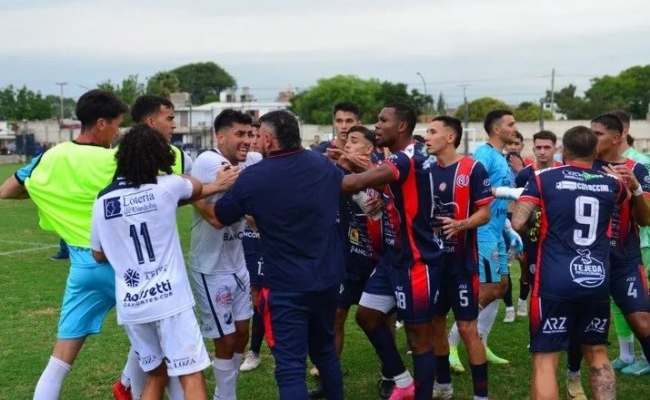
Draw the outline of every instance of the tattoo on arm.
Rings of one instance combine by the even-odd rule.
[[[612,400],[616,399],[616,389],[615,374],[613,369],[609,363],[599,366],[590,366],[589,371],[589,376],[591,388],[595,398],[605,400]]]
[[[515,209],[513,213],[512,222],[513,228],[519,232],[525,229],[526,225],[531,214],[535,207],[534,203],[526,202],[517,202]]]

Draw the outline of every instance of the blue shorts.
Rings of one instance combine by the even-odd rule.
[[[104,320],[107,314],[115,305],[115,273],[109,262],[97,263],[92,256],[91,249],[69,246],[71,264],[63,299],[58,327],[58,339],[75,339],[99,333]]]
[[[530,313],[530,352],[551,352],[568,351],[570,344],[597,345],[608,345],[608,332],[610,321],[610,308],[609,303],[589,303],[550,299],[533,296],[531,300]]]
[[[471,274],[455,274],[445,273],[442,278],[440,286],[440,291],[435,303],[435,314],[439,316],[445,316],[452,308],[456,320],[465,321],[472,321],[478,318],[478,312],[479,278],[477,273]]]
[[[634,312],[650,312],[650,299],[648,293],[648,288],[644,266],[636,262],[625,265],[619,265],[610,267],[610,291],[612,298],[623,314],[628,314]]]
[[[478,266],[480,283],[500,283],[502,275],[509,275],[509,270],[507,260],[507,253],[505,249],[505,243],[503,240],[498,242],[479,242],[478,246],[479,260]]]
[[[367,280],[362,278],[356,279],[346,278],[340,286],[339,294],[338,299],[338,308],[349,309],[353,305],[358,304],[364,290]]]
[[[397,307],[397,317],[407,323],[417,324],[430,322],[434,315],[434,302],[439,293],[441,267],[431,267],[421,263],[416,264],[408,269],[397,269],[389,265],[382,259],[369,278],[359,303],[363,306],[381,311],[387,314],[395,307]]]
[[[261,286],[261,281],[263,274],[263,259],[260,253],[245,253],[245,262],[249,273],[250,281],[250,286]]]

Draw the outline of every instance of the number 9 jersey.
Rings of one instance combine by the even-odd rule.
[[[538,171],[529,179],[519,201],[530,202],[540,207],[541,211],[540,243],[537,256],[537,271],[533,285],[533,295],[551,299],[583,302],[609,302],[609,262],[610,250],[609,239],[610,221],[616,204],[624,202],[628,195],[627,190],[617,178],[592,169],[582,164],[570,164],[564,166]]]

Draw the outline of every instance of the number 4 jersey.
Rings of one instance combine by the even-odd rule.
[[[193,307],[194,301],[186,270],[176,225],[176,211],[179,200],[190,198],[192,191],[192,183],[178,175],[158,176],[158,183],[134,187],[122,179],[118,179],[99,194],[93,208],[91,239],[91,249],[104,252],[115,271],[115,291],[118,324],[138,324],[162,319]]]
[[[609,236],[610,221],[615,205],[627,200],[627,191],[619,180],[612,176],[591,169],[584,165],[574,164],[538,171],[529,180],[519,201],[531,202],[541,208],[540,244],[537,259],[537,269],[533,290],[533,295],[560,300],[599,302],[609,302],[609,257],[610,253]]]

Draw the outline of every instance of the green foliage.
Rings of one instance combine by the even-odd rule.
[[[160,71],[151,77],[147,82],[147,93],[168,98],[171,93],[178,92],[180,88],[180,82],[178,78],[175,73],[167,71]]]
[[[538,121],[540,118],[540,105],[532,102],[522,102],[513,110],[514,116],[516,121],[523,122]],[[549,111],[544,111],[544,120],[553,120],[553,114]]]
[[[63,97],[63,118],[73,118],[75,113],[76,103],[75,99]],[[53,114],[60,118],[60,112],[61,106],[60,97],[56,95],[48,95],[44,98],[51,104],[53,110]]]
[[[491,97],[484,97],[471,101],[469,104],[469,120],[475,122],[483,121],[487,113],[496,109],[510,109],[512,108],[502,101]],[[462,104],[454,116],[462,121],[465,117],[465,108]]]
[[[440,92],[436,104],[436,111],[437,115],[442,116],[446,115],[446,103],[442,92]]]
[[[22,120],[43,120],[51,118],[57,113],[52,109],[52,104],[38,92],[30,91],[26,86],[16,89],[11,85],[0,90],[0,120],[11,120],[15,121]]]
[[[139,82],[137,74],[132,74],[123,80],[121,84],[114,84],[109,80],[102,82],[97,85],[97,88],[115,93],[120,99],[126,103],[129,107],[132,106],[137,98],[145,93],[145,83]],[[133,124],[129,113],[126,113],[121,126],[130,126]]]
[[[204,104],[208,95],[218,95],[222,90],[237,86],[235,79],[226,71],[214,62],[200,62],[181,66],[170,71],[178,78],[180,91],[191,93],[191,100],[193,104]]]

